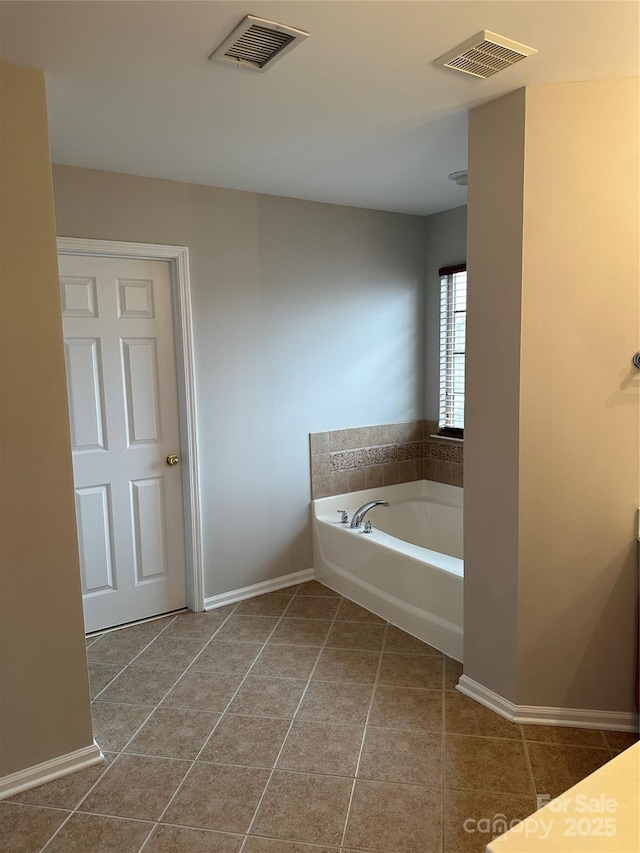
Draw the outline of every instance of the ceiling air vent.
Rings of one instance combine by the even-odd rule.
[[[435,60],[435,63],[460,72],[484,79],[516,63],[530,55],[537,53],[535,49],[511,40],[485,29],[453,50]]]
[[[208,58],[212,61],[220,61],[261,72],[268,70],[279,59],[308,37],[309,33],[287,26],[253,16],[249,14]]]

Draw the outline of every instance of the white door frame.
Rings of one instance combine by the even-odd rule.
[[[58,237],[57,246],[59,255],[73,255],[166,261],[170,263],[172,299],[176,340],[176,361],[182,466],[182,473],[185,525],[187,605],[193,611],[204,611],[204,571],[198,455],[195,366],[188,247],[63,237]]]

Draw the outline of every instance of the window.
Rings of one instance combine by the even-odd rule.
[[[466,319],[466,296],[467,286],[466,263],[440,269],[441,295],[440,328],[440,402],[438,434],[449,437],[462,438],[464,426],[465,345]]]

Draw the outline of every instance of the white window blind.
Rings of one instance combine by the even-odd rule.
[[[465,265],[440,269],[441,293],[440,332],[440,393],[439,432],[462,436],[464,425],[465,350],[467,278]]]

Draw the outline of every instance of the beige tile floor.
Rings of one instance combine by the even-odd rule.
[[[510,820],[535,811],[537,794],[559,794],[635,741],[632,736],[602,731],[513,725],[454,690],[461,665],[313,581],[204,614],[180,614],[87,639],[96,738],[105,753],[106,762],[0,802],[0,850],[33,853],[307,853],[374,851],[389,853],[479,853],[492,836],[486,832],[466,833],[464,821],[503,814]]]

